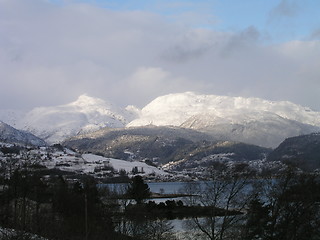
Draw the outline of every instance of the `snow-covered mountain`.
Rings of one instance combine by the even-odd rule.
[[[46,144],[43,140],[29,133],[22,131],[16,129],[5,123],[1,121],[0,122],[0,142],[17,144],[28,145],[41,146],[45,146]]]
[[[267,147],[275,147],[282,142],[285,138],[315,132],[320,130],[320,112],[315,112],[308,108],[300,106],[290,102],[284,101],[274,102],[256,98],[230,97],[226,96],[204,95],[198,95],[192,92],[172,94],[159,97],[154,100],[142,109],[139,117],[128,124],[127,127],[131,127],[151,125],[160,126],[177,126],[208,132],[221,139],[225,139],[249,143]]]
[[[0,119],[16,128],[28,131],[50,143],[61,142],[70,137],[104,128],[142,127],[150,125],[159,126],[171,126],[196,130],[213,135],[215,139],[222,140],[243,142],[266,147],[276,147],[286,138],[320,131],[320,112],[315,112],[308,108],[285,101],[269,101],[257,98],[250,98],[195,94],[191,92],[171,94],[156,98],[141,110],[129,105],[125,110],[100,99],[82,95],[74,102],[64,105],[49,107],[40,107],[34,109],[23,116],[10,111],[0,112]]]
[[[124,109],[119,108],[101,99],[90,97],[86,95],[81,95],[76,101],[65,105],[49,107],[38,107],[27,113],[17,124],[18,128],[28,131],[50,143],[55,143],[60,142],[69,137],[99,129],[105,127],[118,128],[123,127],[132,120],[137,117],[138,110],[131,106]]]
[[[16,110],[10,109],[0,109],[0,121],[6,123],[15,128],[17,128],[17,124],[20,119],[21,119],[26,115],[27,111],[23,110],[19,110],[15,109]]]

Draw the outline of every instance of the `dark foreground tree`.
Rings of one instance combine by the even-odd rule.
[[[289,172],[279,179],[264,180],[264,188],[266,191],[266,195],[252,202],[249,206],[247,217],[247,222],[243,229],[243,239],[250,240],[256,239],[263,240],[311,240],[320,239],[320,188],[320,181],[319,176],[307,175],[299,175]]]
[[[150,190],[147,184],[145,183],[144,182],[143,178],[139,175],[138,175],[133,178],[132,178],[127,191],[128,197],[132,198],[133,199],[138,203],[136,204],[140,204],[144,201],[142,200],[149,198],[151,194]]]
[[[105,239],[106,235],[113,235],[113,225],[107,209],[102,204],[98,195],[97,184],[92,178],[88,177],[74,183],[72,185],[68,184],[61,177],[56,180],[56,184],[54,185],[53,208],[56,218],[60,219],[58,223],[59,232],[55,234],[61,234],[57,237],[72,239],[82,238],[87,239]]]
[[[255,198],[251,200],[248,206],[247,217],[246,223],[242,230],[242,236],[243,240],[257,240],[262,239],[262,236],[265,236],[266,232],[266,227],[268,223],[269,215],[269,208],[260,200],[258,196],[255,196]]]
[[[38,173],[40,172],[16,169],[5,181],[5,186],[0,193],[0,239],[29,239],[30,235],[34,239],[34,234],[45,237],[47,239],[73,240],[88,239],[102,240],[109,239],[127,239],[125,236],[115,233],[110,213],[106,205],[102,203],[101,198],[98,191],[96,182],[91,178],[84,178],[75,183],[67,182],[63,177],[53,178],[45,181]],[[9,229],[9,232],[3,229]]]

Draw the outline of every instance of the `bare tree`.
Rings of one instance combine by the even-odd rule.
[[[131,218],[130,220],[127,220],[127,234],[135,239],[146,240],[175,240],[176,238],[172,228],[174,228],[171,223],[167,220],[161,219],[148,219],[144,218],[138,214],[135,218]]]
[[[205,217],[193,217],[187,224],[189,229],[196,229],[197,235],[197,239],[221,240],[224,239],[237,239],[234,233],[238,231],[237,226],[243,224],[244,216],[240,213],[244,211],[247,205],[252,197],[252,193],[249,186],[250,175],[237,175],[230,171],[219,174],[216,172],[213,173],[210,181],[201,182],[196,184],[194,183],[187,184],[185,189],[189,196],[187,200],[187,204],[195,205],[198,204],[210,208],[209,216]],[[235,215],[235,210],[239,213]]]

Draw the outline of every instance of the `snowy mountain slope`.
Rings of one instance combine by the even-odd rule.
[[[191,129],[211,134],[218,140],[225,140],[238,141],[273,148],[277,146],[286,138],[303,134],[307,134],[320,131],[320,112],[316,112],[304,107],[286,101],[274,102],[256,98],[249,98],[208,95],[199,95],[191,92],[172,94],[158,97],[141,110],[129,105],[126,109],[119,108],[100,99],[82,95],[74,102],[64,105],[49,107],[38,107],[24,115],[9,111],[0,111],[0,119],[19,129],[28,131],[50,143],[62,142],[67,138],[81,134],[91,132],[105,127],[114,128],[132,127],[153,125],[158,126],[173,126]]]
[[[276,114],[269,112],[263,112],[263,114],[257,112],[253,112],[249,115],[247,114],[239,116],[228,117],[221,120],[215,121],[216,117],[214,115],[210,120],[210,115],[199,115],[192,117],[182,124],[181,127],[184,127],[194,129],[201,131],[209,132],[217,138],[223,140],[222,139],[248,143],[271,148],[277,147],[285,138],[320,131],[319,127],[301,123],[296,121],[283,118]],[[234,118],[239,121],[235,123]],[[251,120],[251,115],[255,116]]]
[[[26,111],[20,110],[5,109],[1,109],[0,112],[0,121],[6,123],[11,126],[17,128],[17,122],[21,119],[26,115]]]
[[[247,120],[247,115],[250,114],[250,119],[261,118],[261,116],[255,114],[251,114],[252,112],[257,113],[271,112],[284,118],[297,121],[306,124],[320,126],[320,113],[312,111],[308,108],[304,107],[285,101],[274,102],[256,98],[230,97],[226,96],[206,95],[198,95],[192,92],[172,94],[159,97],[154,100],[142,109],[140,118],[134,120],[127,126],[141,126],[151,124],[159,126],[162,125],[171,125],[178,126],[182,124],[191,117],[201,114],[209,114],[218,118],[219,119],[231,119],[236,123],[240,121]]]
[[[159,126],[177,126],[209,132],[221,138],[249,143],[267,147],[275,147],[287,137],[319,131],[320,127],[320,113],[312,111],[310,109],[288,102],[274,102],[256,98],[229,97],[225,96],[205,95],[200,95],[190,92],[185,93],[171,94],[159,97],[154,100],[141,110],[140,118],[134,120],[127,125],[127,127],[152,125]]]
[[[60,142],[69,137],[99,129],[105,127],[109,127],[114,128],[123,127],[131,120],[135,118],[138,110],[133,107],[128,108],[128,110],[115,107],[111,104],[97,98],[93,98],[86,95],[81,95],[76,101],[65,105],[50,107],[42,107],[36,108],[26,114],[26,116],[19,121],[17,125],[22,129],[28,131],[50,143]]]
[[[16,129],[5,123],[1,121],[0,122],[0,140],[1,142],[10,143],[39,146],[45,146],[46,144],[43,140],[29,133],[22,131]]]

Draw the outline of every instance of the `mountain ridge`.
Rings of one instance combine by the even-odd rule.
[[[5,143],[18,144],[28,145],[39,146],[44,146],[46,145],[45,141],[42,140],[30,133],[15,129],[15,128],[1,121],[0,122],[0,141]]]
[[[311,109],[286,101],[275,102],[257,98],[252,98],[234,97],[210,95],[198,95],[192,92],[186,92],[184,93],[170,94],[159,97],[152,101],[141,110],[140,117],[129,123],[127,127],[152,125],[159,126],[176,126],[189,128],[225,137],[226,140],[239,141],[266,147],[277,147],[285,138],[319,131],[320,127],[320,113],[312,111]],[[274,135],[268,136],[268,141],[264,141],[269,131]]]
[[[41,107],[35,108],[20,118],[11,112],[0,115],[0,119],[7,119],[9,124],[19,129],[29,132],[45,140],[50,144],[64,141],[67,138],[105,128],[124,128],[153,126],[170,126],[195,130],[209,134],[221,140],[241,142],[271,148],[275,148],[286,138],[320,131],[320,112],[313,111],[309,108],[286,101],[270,101],[258,98],[251,98],[196,94],[192,92],[170,94],[158,97],[141,109],[131,106],[120,108],[102,99],[91,97],[85,94],[80,96],[76,101],[63,105],[48,107]],[[10,124],[10,118],[14,123]]]
[[[177,113],[170,119],[171,125],[179,125],[186,121],[190,117],[200,113],[210,113],[222,118],[235,116],[240,112],[250,113],[253,108],[257,112],[272,112],[284,118],[297,121],[306,124],[320,126],[320,112],[313,111],[309,108],[298,105],[288,101],[270,101],[259,98],[232,97],[226,96],[210,95],[196,94],[192,92],[182,93],[170,94],[158,97],[145,106],[141,111],[141,117],[130,122],[127,126],[135,126],[142,125],[138,121],[146,120],[146,118],[153,118],[156,110],[160,116],[157,120],[153,119],[152,124],[155,125],[161,125],[163,120],[166,124],[169,121],[160,118],[169,116],[163,116],[163,114],[170,112],[171,114],[173,109]],[[187,114],[179,114],[182,112]],[[249,116],[254,118],[254,115]]]

